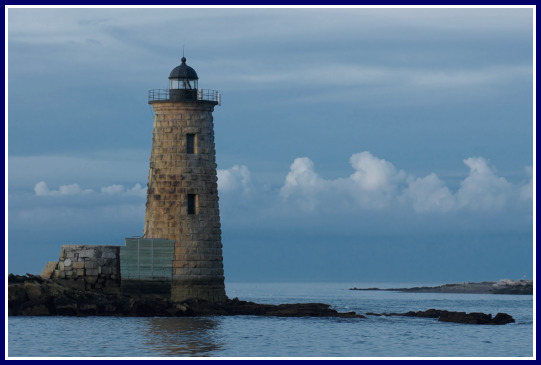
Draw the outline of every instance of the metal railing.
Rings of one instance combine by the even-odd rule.
[[[215,102],[219,105],[221,105],[221,96],[219,92],[215,90],[203,89],[151,89],[148,93],[148,101],[179,101],[183,99],[186,100],[192,100],[211,101]],[[183,92],[186,94],[176,94],[179,92]],[[189,93],[193,91],[193,94]]]

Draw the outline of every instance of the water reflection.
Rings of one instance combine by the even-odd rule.
[[[220,318],[215,317],[199,318],[173,318],[157,317],[148,319],[147,335],[147,341],[144,342],[145,347],[156,353],[156,356],[188,356],[192,357],[211,356],[213,352],[220,350],[223,344],[216,337],[217,330],[220,325]]]

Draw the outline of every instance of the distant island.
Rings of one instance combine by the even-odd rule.
[[[533,295],[533,280],[527,280],[523,279],[519,280],[512,280],[505,279],[495,282],[491,281],[477,282],[468,282],[440,285],[442,286],[428,287],[398,288],[389,288],[385,289],[377,288],[350,288],[350,290],[355,290],[374,291],[378,290],[385,291],[393,291],[419,293],[457,293],[480,294],[498,294]]]

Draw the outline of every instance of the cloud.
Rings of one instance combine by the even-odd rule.
[[[462,161],[470,170],[454,192],[434,172],[422,177],[414,176],[396,168],[391,162],[373,155],[368,151],[352,154],[349,160],[353,172],[350,176],[333,179],[322,178],[316,171],[313,161],[307,157],[295,158],[278,193],[286,207],[296,207],[305,212],[315,213],[325,211],[330,207],[369,211],[384,211],[397,208],[405,208],[421,214],[434,212],[443,213],[458,211],[471,211],[498,212],[525,202],[531,202],[533,198],[533,171],[530,166],[525,169],[528,179],[517,184],[513,184],[497,174],[487,160],[481,157],[471,157]],[[275,205],[276,192],[268,191],[261,186],[254,185],[249,168],[244,165],[235,165],[231,168],[217,170],[219,194],[224,199],[235,198],[227,204],[248,203],[270,208]],[[34,192],[36,197],[88,196],[92,197],[93,204],[98,204],[117,201],[110,198],[125,200],[130,199],[144,200],[146,196],[146,188],[137,183],[130,189],[118,183],[102,187],[96,190],[82,188],[77,184],[60,185],[56,190],[50,189],[45,181],[41,181],[34,185]]]
[[[410,177],[408,180],[408,186],[403,193],[403,198],[409,199],[415,211],[420,212],[438,211],[445,212],[455,209],[456,205],[456,201],[449,188],[445,186],[444,182],[439,179],[436,174],[432,173],[423,178],[416,178]]]
[[[131,187],[133,188],[127,189],[126,194],[129,195],[142,196],[146,196],[147,192],[147,191],[146,187],[143,187],[138,183]]]
[[[349,178],[359,186],[361,190],[371,191],[386,190],[392,190],[395,182],[403,177],[403,172],[397,172],[394,166],[385,160],[374,157],[370,152],[365,151],[365,152],[355,154],[351,156],[350,163],[355,170],[355,173]]]
[[[522,200],[533,200],[533,171],[532,167],[527,166],[529,167],[524,168],[529,177],[529,181],[522,186],[520,190],[520,196]]]
[[[492,169],[488,165],[486,160],[478,157],[465,159],[463,162],[470,168],[470,172],[467,178],[463,180],[457,194],[457,203],[459,208],[467,207],[474,209],[490,210],[492,209],[499,210],[503,209],[507,201],[511,196],[513,189],[510,183],[505,178],[496,176]]]
[[[122,185],[115,184],[105,187],[103,187],[99,190],[103,193],[113,195],[118,195],[120,194],[138,196],[142,197],[146,196],[146,188],[144,188],[138,183],[131,188],[127,189]]]
[[[363,207],[371,207],[382,208],[388,205],[393,198],[398,187],[403,181],[405,177],[405,173],[396,169],[392,163],[374,156],[369,152],[365,151],[351,156],[350,163],[355,171],[348,179],[339,179],[333,184],[340,188],[343,186],[347,188],[355,200]]]
[[[124,187],[121,185],[110,185],[112,186],[103,187],[101,188],[101,192],[113,195],[116,194],[121,193],[124,191]]]
[[[280,190],[280,195],[285,199],[293,197],[302,208],[303,210],[312,211],[317,207],[319,193],[330,188],[329,182],[319,177],[315,171],[313,162],[308,157],[302,157],[300,158],[296,158],[290,167],[290,170],[285,180],[285,184]]]
[[[458,190],[454,195],[434,173],[422,178],[409,178],[408,185],[403,194],[403,198],[411,202],[415,211],[420,212],[438,211],[445,212],[453,210],[467,209],[469,210],[500,211],[505,208],[509,200],[515,200],[523,191],[524,187],[514,186],[502,177],[498,177],[485,159],[480,157],[471,157],[463,161],[470,169],[468,176],[461,182]]]
[[[483,157],[472,157],[462,161],[470,170],[468,175],[463,179],[458,190],[454,193],[434,172],[422,178],[408,175],[404,171],[396,169],[392,163],[374,156],[370,152],[366,151],[351,156],[350,163],[355,172],[348,177],[328,180],[318,176],[310,159],[305,157],[295,159],[280,191],[283,199],[297,205],[305,211],[312,211],[324,204],[337,204],[353,206],[359,209],[374,209],[379,210],[402,206],[410,208],[419,213],[434,212],[443,213],[462,210],[475,211],[501,211],[520,199],[525,200],[532,199],[532,180],[528,183],[520,185],[513,185],[504,178],[497,176],[494,170]]]
[[[235,165],[231,168],[227,169],[221,169],[217,170],[218,184],[218,188],[221,193],[231,193],[235,192],[238,193],[249,194],[253,189],[253,185],[251,179],[251,175],[249,170],[246,166],[242,165]]]
[[[34,191],[36,196],[78,196],[94,194],[109,195],[116,195],[137,196],[142,197],[146,196],[146,188],[142,188],[140,184],[136,184],[131,188],[127,189],[122,185],[114,184],[109,186],[103,187],[97,192],[91,189],[83,189],[77,184],[62,185],[56,190],[50,190],[46,182],[41,181],[34,185]]]
[[[259,85],[259,88],[262,84],[280,87],[286,82],[294,79],[301,85],[307,85],[318,88],[355,86],[364,87],[369,86],[372,92],[375,87],[382,88],[393,87],[431,90],[454,89],[468,87],[491,85],[519,78],[527,78],[532,76],[532,69],[530,65],[488,66],[481,68],[465,68],[457,69],[451,66],[444,67],[432,70],[412,65],[408,67],[363,65],[358,63],[350,64],[343,61],[327,65],[328,68],[333,69],[332,73],[322,74],[320,66],[307,64],[295,65],[290,70],[270,70],[264,73],[255,70],[251,73],[246,72],[234,81],[242,80],[247,83]]]
[[[82,189],[78,184],[74,184],[64,185],[60,186],[58,190],[50,190],[48,187],[46,182],[42,181],[35,185],[34,191],[37,196],[47,196],[70,195],[77,195],[93,193],[93,190],[89,189]]]
[[[327,180],[320,177],[315,171],[313,162],[307,157],[295,159],[285,180],[285,185],[280,189],[280,194],[285,200],[293,198],[301,205],[304,210],[313,210],[323,202],[328,203],[330,199],[343,205],[347,205],[352,198],[359,206],[367,208],[382,208],[387,205],[398,185],[404,178],[404,171],[398,171],[390,162],[374,157],[369,151],[351,155],[350,162],[355,172],[347,178],[341,178],[333,180]]]
[[[30,189],[34,187],[36,181],[45,181],[50,185],[64,185],[66,181],[79,181],[91,186],[104,186],[104,179],[109,182],[128,181],[134,183],[148,177],[148,161],[149,151],[142,149],[118,149],[113,151],[106,149],[93,152],[91,156],[80,157],[74,156],[74,150],[70,151],[70,156],[48,155],[8,156],[9,180],[9,189]]]
[[[310,159],[306,157],[296,158],[290,167],[290,171],[286,177],[284,186],[281,190],[281,194],[286,198],[295,192],[311,193],[315,193],[322,189],[326,188],[327,182],[324,180],[318,177],[314,170],[314,164]]]

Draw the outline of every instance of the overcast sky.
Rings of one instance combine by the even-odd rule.
[[[447,282],[533,278],[533,186],[534,166],[533,79],[533,12],[532,8],[432,9],[48,9],[10,8],[8,12],[8,140],[8,271],[20,274],[40,272],[47,261],[57,260],[61,244],[124,244],[124,237],[142,235],[152,131],[152,111],[147,102],[148,89],[167,88],[169,72],[180,63],[183,45],[188,64],[198,72],[200,88],[220,90],[222,103],[214,113],[223,248],[226,281],[388,281]]]

